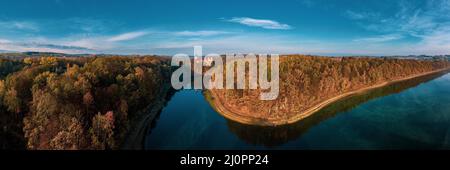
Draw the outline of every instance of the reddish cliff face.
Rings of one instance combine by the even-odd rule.
[[[427,61],[400,59],[384,58],[337,58],[327,57],[297,56],[292,55],[280,57],[280,66],[279,95],[276,100],[266,101],[258,99],[262,90],[220,90],[216,89],[207,91],[211,98],[212,105],[222,114],[226,117],[242,123],[264,125],[276,125],[292,123],[312,114],[328,104],[341,98],[363,90],[382,86],[394,81],[398,81],[422,75],[430,74],[437,71],[443,71],[450,68],[450,63],[446,61]]]

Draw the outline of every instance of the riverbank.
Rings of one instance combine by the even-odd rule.
[[[140,111],[136,115],[130,122],[131,127],[130,127],[125,139],[120,149],[131,150],[139,150],[143,149],[144,145],[145,136],[147,135],[148,130],[153,124],[155,119],[164,107],[167,101],[170,96],[172,88],[171,88],[170,84],[166,84],[159,94],[158,98],[161,99],[156,101]]]
[[[323,108],[335,102],[343,99],[350,96],[368,91],[374,89],[386,86],[395,83],[416,78],[450,71],[450,67],[446,68],[428,72],[418,74],[391,81],[388,81],[371,86],[363,88],[353,91],[341,94],[323,101],[318,104],[311,107],[300,113],[295,114],[287,119],[268,119],[251,117],[242,115],[232,111],[230,111],[234,108],[227,108],[223,103],[221,98],[212,90],[207,91],[209,96],[209,101],[219,114],[220,114],[228,119],[244,124],[266,126],[275,126],[295,123],[317,112]]]

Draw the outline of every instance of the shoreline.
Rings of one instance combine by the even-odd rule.
[[[165,84],[160,94],[159,94],[162,100],[158,100],[153,103],[149,104],[148,106],[141,110],[136,113],[136,117],[130,120],[130,128],[127,133],[123,142],[120,147],[123,150],[139,150],[144,149],[144,144],[147,133],[149,128],[151,127],[159,113],[164,107],[165,102],[167,102],[167,96],[171,89],[171,87],[169,84]]]
[[[370,90],[383,87],[391,84],[416,78],[429,75],[443,72],[450,71],[450,67],[445,68],[423,73],[418,74],[391,81],[388,81],[371,86],[348,92],[341,94],[323,101],[318,104],[307,109],[306,110],[286,119],[277,119],[272,120],[261,118],[257,118],[246,116],[241,115],[231,111],[226,107],[222,103],[213,90],[208,90],[211,96],[212,100],[210,101],[218,113],[226,118],[239,123],[251,125],[268,126],[276,126],[290,124],[297,122],[319,111],[325,107],[333,103],[345,98],[356,94],[363,93]]]

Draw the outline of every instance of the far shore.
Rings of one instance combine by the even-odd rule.
[[[208,91],[213,99],[210,101],[213,106],[217,112],[226,118],[243,124],[255,125],[264,126],[276,126],[290,124],[297,122],[317,112],[323,108],[333,103],[350,96],[357,94],[366,92],[370,90],[386,86],[395,83],[415,78],[429,75],[449,71],[450,69],[450,67],[446,68],[405,77],[397,80],[388,81],[371,86],[363,88],[353,91],[345,93],[339,95],[326,100],[302,112],[290,117],[286,119],[268,119],[245,116],[233,112],[223,104],[222,100],[217,96],[213,89]]]

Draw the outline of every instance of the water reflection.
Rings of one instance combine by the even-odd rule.
[[[227,120],[227,125],[230,131],[246,142],[253,145],[261,145],[269,148],[278,146],[295,139],[299,138],[311,128],[323,121],[333,117],[340,113],[342,113],[350,110],[361,104],[373,99],[401,92],[408,89],[442,76],[448,72],[444,73],[439,73],[420,77],[396,83],[380,88],[375,89],[359,94],[347,97],[324,108],[320,111],[300,121],[292,124],[274,127],[269,127],[246,125],[235,122],[231,120]]]
[[[164,99],[163,106],[158,112],[154,119],[150,124],[150,128],[147,129],[147,133],[150,133],[152,129],[153,129],[157,126],[158,120],[159,120],[161,115],[164,108],[167,107],[168,104],[177,91],[178,90],[176,90],[172,88],[170,88],[167,93]]]

